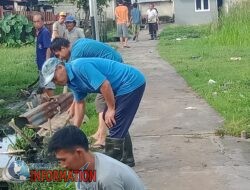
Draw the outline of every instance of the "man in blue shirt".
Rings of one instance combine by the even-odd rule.
[[[141,19],[141,14],[139,8],[138,10],[138,5],[137,3],[133,3],[133,7],[131,11],[131,15],[130,20],[132,24],[132,28],[134,36],[133,39],[134,40],[138,41],[138,37],[140,29]]]
[[[57,38],[52,41],[50,48],[51,50],[55,55],[57,57],[60,59],[69,61],[69,62],[78,58],[91,57],[98,57],[117,61],[118,62],[123,62],[122,56],[113,48],[107,44],[90,39],[84,38],[78,39],[75,43],[71,44],[70,45],[69,41],[63,38]]]
[[[61,38],[56,38],[52,41],[50,49],[53,53],[59,58],[63,60],[69,60],[69,62],[74,60],[78,58],[92,57],[96,57],[108,59],[113,60],[119,62],[123,62],[122,56],[113,48],[105,43],[99,42],[95,40],[83,38],[77,40],[75,43],[71,44],[70,43],[67,39]],[[92,146],[92,148],[99,149],[103,149],[105,144],[106,132],[106,125],[103,120],[102,118],[103,112],[106,106],[105,100],[101,94],[97,94],[95,101],[96,106],[96,110],[99,115],[99,124],[97,132],[92,136],[96,141]]]
[[[80,127],[85,110],[85,104],[84,99],[88,93],[102,93],[107,105],[103,115],[104,120],[110,132],[110,137],[106,139],[105,152],[112,157],[125,163],[130,166],[134,166],[134,159],[131,154],[131,152],[124,150],[124,141],[138,108],[143,95],[146,83],[143,74],[138,70],[131,66],[111,60],[99,58],[83,58],[77,59],[66,65],[61,64],[61,61],[55,58],[51,58],[45,62],[42,71],[45,78],[45,84],[46,84],[52,81],[58,85],[67,85],[72,90],[74,95],[75,107],[73,115],[73,124]],[[130,137],[127,141],[126,146],[132,148],[132,143]]]
[[[48,96],[52,96],[53,94],[53,90],[55,87],[56,86],[52,83],[50,83],[45,86],[44,83],[44,79],[41,73],[41,70],[44,63],[50,56],[51,55],[49,47],[50,47],[51,39],[51,35],[47,28],[44,25],[44,19],[42,15],[40,14],[35,14],[33,17],[33,23],[36,30],[36,61],[39,72],[39,87],[42,89],[45,94],[46,92]]]

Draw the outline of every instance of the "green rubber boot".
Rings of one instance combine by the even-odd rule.
[[[114,138],[106,137],[105,148],[105,154],[119,161],[123,158],[122,157],[124,149],[124,139]]]
[[[129,132],[128,132],[125,138],[124,144],[124,148],[123,155],[121,161],[122,162],[127,165],[131,167],[134,167],[135,166],[135,162],[133,154],[133,148],[131,138]]]

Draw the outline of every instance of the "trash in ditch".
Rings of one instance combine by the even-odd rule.
[[[230,60],[235,61],[240,61],[241,59],[241,57],[231,57]]]
[[[217,82],[211,79],[209,79],[208,84],[215,84]]]

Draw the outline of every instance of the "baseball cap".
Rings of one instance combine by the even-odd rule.
[[[42,74],[44,78],[44,85],[46,85],[50,82],[51,82],[54,76],[55,70],[56,70],[56,66],[61,63],[63,62],[59,59],[55,58],[48,58],[50,59],[46,60],[42,68]]]
[[[66,17],[65,22],[75,22],[76,21],[74,16],[70,15]]]
[[[66,12],[61,12],[60,11],[59,16],[66,16],[67,15]]]

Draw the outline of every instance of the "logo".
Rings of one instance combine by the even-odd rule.
[[[87,163],[79,170],[61,170],[55,169],[51,170],[51,168],[56,168],[56,165],[51,164],[37,163],[33,163],[29,164],[30,168],[28,166],[24,161],[20,160],[17,160],[12,162],[3,170],[2,175],[4,180],[14,182],[23,182],[28,180],[31,182],[66,182],[65,187],[68,187],[71,182],[75,182],[78,188],[83,187],[86,189],[89,189],[94,190],[96,186],[96,170],[87,170],[89,163]]]
[[[9,181],[18,182],[22,182],[28,180],[30,176],[30,173],[29,168],[25,162],[21,160],[17,160],[12,162],[3,170],[2,175],[4,180]]]

